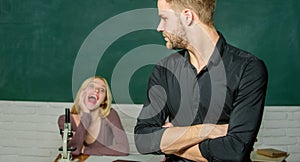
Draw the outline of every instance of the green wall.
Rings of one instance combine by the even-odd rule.
[[[69,102],[73,100],[73,95],[84,78],[94,74],[105,76],[111,85],[113,94],[117,103],[144,103],[147,81],[154,63],[161,58],[166,56],[173,52],[165,49],[163,37],[155,30],[158,20],[156,13],[156,0],[90,0],[86,1],[72,0],[0,0],[0,100],[40,101],[56,101]],[[299,39],[300,33],[300,1],[296,0],[264,0],[218,0],[215,18],[215,24],[218,30],[222,32],[228,42],[254,54],[265,61],[269,72],[269,82],[266,105],[300,105],[300,43]]]

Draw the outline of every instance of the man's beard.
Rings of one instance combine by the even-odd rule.
[[[177,30],[172,33],[167,32],[163,32],[164,37],[168,39],[168,41],[166,43],[167,48],[170,49],[184,49],[186,48],[188,43],[187,40],[186,32],[183,27],[181,23],[179,23],[179,26]]]

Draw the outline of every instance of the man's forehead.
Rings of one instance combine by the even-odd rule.
[[[171,16],[177,13],[175,11],[172,7],[171,9],[171,5],[164,0],[158,0],[158,15],[161,16],[169,16],[167,15]]]
[[[169,7],[169,4],[166,3],[166,5],[162,4],[163,5],[158,5],[158,13],[160,16],[163,15],[167,15],[174,14],[174,10]]]
[[[177,15],[175,11],[171,9],[167,9],[169,10],[158,10],[158,15],[161,17],[177,17]]]
[[[158,9],[165,10],[171,9],[170,8],[169,2],[168,4],[165,0],[158,0],[158,4],[156,5],[158,5]]]

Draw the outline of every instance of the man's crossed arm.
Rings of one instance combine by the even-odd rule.
[[[160,144],[161,151],[166,154],[172,154],[188,159],[196,161],[208,161],[202,155],[199,149],[198,144],[203,141],[207,139],[212,139],[220,137],[226,136],[228,127],[228,124],[221,125],[209,124],[200,124],[192,126],[180,127],[173,127],[172,124],[168,123],[163,127],[168,127],[164,133],[163,134]]]

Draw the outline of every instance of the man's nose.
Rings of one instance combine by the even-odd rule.
[[[157,31],[159,32],[163,32],[164,30],[162,23],[160,22],[158,26],[157,27]]]

